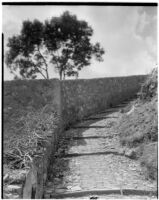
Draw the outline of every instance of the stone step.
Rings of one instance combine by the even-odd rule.
[[[60,158],[70,158],[74,157],[89,156],[104,155],[106,155],[111,154],[123,156],[125,154],[123,152],[111,151],[106,151],[104,152],[100,152],[86,153],[73,153],[61,155]]]
[[[62,139],[71,140],[77,140],[90,139],[101,139],[114,138],[112,137],[116,136],[120,134],[111,134],[113,135],[101,136],[96,135],[98,136],[87,136],[89,137],[83,136],[79,136],[79,137],[77,136],[73,137],[75,136],[71,137],[65,137]]]
[[[89,129],[87,128],[81,128],[77,129],[71,129],[68,131],[64,133],[64,138],[67,137],[65,138],[69,137],[67,138],[76,137],[85,137],[100,136],[109,136],[110,134],[110,133],[109,129],[97,129],[93,128],[95,129],[91,128]],[[117,133],[113,133],[110,135],[112,135]]]
[[[98,112],[98,114],[109,114],[115,112],[116,112],[120,109],[117,107],[112,107],[114,108],[109,108],[105,110]]]
[[[120,109],[124,108],[128,105],[126,104],[120,104],[118,105],[117,105],[111,108],[109,108],[105,110],[98,113],[99,114],[109,114],[120,111]]]
[[[106,128],[106,126],[92,126],[94,125],[90,126],[92,125],[88,126],[84,126],[80,125],[82,126],[73,126],[69,128],[72,129],[76,129],[89,128]]]
[[[47,192],[44,196],[44,198],[62,199],[69,198],[77,198],[91,196],[95,196],[97,197],[99,195],[121,195],[121,197],[124,196],[129,198],[129,195],[140,196],[149,196],[149,198],[152,197],[157,197],[157,191],[138,190],[134,189],[114,189],[108,190],[102,189],[104,190],[93,190],[79,191],[73,192],[59,193],[55,193],[47,194]]]
[[[107,116],[103,117],[94,117],[84,118],[83,121],[96,120],[101,120],[105,119],[118,118],[114,116],[111,117]]]
[[[121,104],[117,105],[111,108],[117,108],[117,109],[126,107],[127,104]]]
[[[64,152],[65,152],[65,154],[73,155],[76,154],[82,155],[86,153],[87,154],[92,154],[92,155],[96,153],[108,151],[114,151],[118,152],[121,148],[119,147],[118,142],[119,138],[114,136],[115,137],[107,137],[105,138],[101,137],[91,138],[89,137],[85,138],[81,136],[80,135],[80,139],[75,140],[71,139],[69,140],[65,140],[65,142],[63,142],[64,147],[61,146],[61,149],[59,146],[59,151]]]
[[[108,199],[110,194],[116,200],[115,196],[124,198],[138,196],[138,198],[146,196],[145,198],[154,196],[157,194],[156,189],[156,185],[145,178],[141,168],[140,163],[135,160],[131,159],[129,155],[126,155],[125,150],[120,147],[119,138],[117,132],[113,127],[116,123],[118,119],[115,119],[121,116],[120,110],[120,106],[125,106],[125,103],[116,107],[108,109],[100,113],[91,116],[73,126],[66,132],[64,137],[59,144],[59,150],[55,159],[49,170],[49,179],[45,187],[44,198],[51,199],[83,198],[87,197],[90,199],[95,199],[100,195],[104,195]],[[98,120],[96,121],[89,122],[89,120]]]
[[[127,189],[150,190],[156,190],[157,186],[153,183],[145,179],[141,170],[140,163],[120,155],[109,154],[105,155],[106,154],[94,155],[92,156],[88,155],[75,157],[77,156],[72,157],[58,158],[57,163],[55,162],[52,168],[52,172],[55,172],[57,170],[56,176],[49,180],[55,184],[54,186],[48,186],[46,190],[49,189],[54,188],[54,191],[62,192],[70,192],[77,191],[76,187],[80,188],[80,190],[86,190],[103,189],[107,190],[124,188]],[[59,188],[63,188],[63,190],[59,191]],[[59,181],[56,181],[57,177]]]

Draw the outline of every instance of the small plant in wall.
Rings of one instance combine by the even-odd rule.
[[[20,34],[12,37],[8,39],[8,43],[7,45],[9,49],[6,54],[5,61],[12,74],[13,73],[17,79],[17,77],[25,79],[35,79],[37,76],[37,74],[41,74],[42,78],[49,79],[49,74],[48,70],[49,66],[53,65],[59,74],[60,80],[65,79],[66,76],[78,76],[78,72],[85,66],[90,65],[93,55],[97,61],[103,61],[102,56],[104,54],[104,50],[99,43],[93,44],[91,42],[91,38],[93,34],[93,30],[86,21],[77,19],[76,15],[72,15],[67,11],[58,17],[53,17],[49,20],[47,20],[43,23],[36,19],[33,21],[28,21],[30,20],[23,21],[22,28]]]

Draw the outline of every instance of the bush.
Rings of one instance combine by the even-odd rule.
[[[58,116],[57,115],[55,111],[50,108],[52,107],[46,106],[44,108],[37,110],[33,110],[29,112],[26,116],[22,116],[17,122],[19,125],[23,134],[17,135],[11,138],[10,137],[7,145],[8,145],[4,153],[4,163],[6,163],[9,167],[13,169],[28,168],[31,162],[33,157],[43,155],[45,149],[47,144],[50,142],[50,137],[52,137],[53,132],[57,125]],[[14,127],[17,128],[17,126]]]
[[[150,74],[148,75],[147,79],[143,85],[142,84],[141,90],[139,94],[139,98],[142,100],[149,100],[153,97],[157,95],[157,87],[158,83],[157,85],[158,77],[158,72],[157,68],[154,68]]]

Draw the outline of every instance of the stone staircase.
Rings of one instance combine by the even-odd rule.
[[[128,198],[143,199],[149,197],[156,198],[156,193],[157,187],[154,182],[145,179],[140,165],[137,161],[133,160],[126,156],[124,151],[120,145],[118,133],[115,126],[119,119],[123,114],[120,110],[126,107],[129,102],[124,102],[124,103],[113,108],[107,109],[107,110],[84,119],[83,121],[75,125],[65,132],[65,137],[60,140],[58,152],[56,153],[55,158],[52,159],[48,174],[48,180],[45,188],[44,199],[69,199],[73,198],[78,199],[107,199]]]

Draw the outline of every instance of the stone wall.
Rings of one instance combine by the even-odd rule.
[[[93,113],[101,111],[109,107],[119,103],[124,100],[132,97],[135,93],[139,91],[141,83],[145,80],[145,76],[130,76],[128,77],[121,77],[105,78],[81,80],[68,80],[62,81],[62,88],[61,86],[62,94],[62,115],[64,126],[68,126],[69,124],[73,123],[78,120],[80,120],[85,116],[89,115]]]

